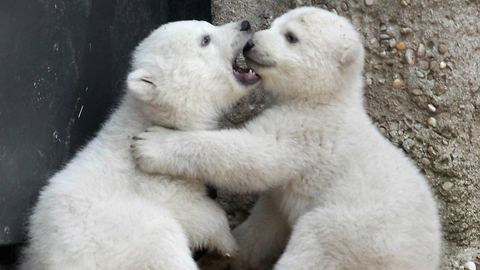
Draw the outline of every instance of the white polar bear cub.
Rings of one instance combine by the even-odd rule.
[[[293,10],[275,20],[270,29],[258,32],[244,50],[247,62],[262,78],[263,86],[276,97],[277,104],[239,130],[173,132],[166,130],[139,135],[145,140],[135,142],[133,153],[142,169],[151,172],[160,172],[195,179],[202,179],[219,187],[240,192],[266,191],[254,208],[250,217],[233,232],[241,248],[234,264],[243,269],[268,267],[283,252],[274,269],[384,270],[438,269],[441,249],[441,228],[435,202],[428,183],[403,152],[392,145],[379,133],[367,115],[362,99],[364,50],[358,33],[348,20],[324,10],[309,7]]]
[[[248,93],[251,86],[260,79],[253,73],[232,67],[235,58],[253,34],[248,21],[239,22],[216,27],[206,22],[185,21],[162,25],[139,45],[134,53],[132,70],[127,79],[127,92],[119,106],[97,135],[66,167],[51,178],[48,184],[42,191],[29,222],[29,243],[24,253],[21,270],[119,270],[144,269],[166,270],[181,269],[197,269],[190,249],[202,247],[216,249],[223,254],[236,252],[237,246],[231,233],[224,211],[206,195],[204,183],[184,180],[177,177],[145,174],[137,169],[130,152],[131,137],[155,124],[185,130],[215,128],[217,118],[241,97]]]

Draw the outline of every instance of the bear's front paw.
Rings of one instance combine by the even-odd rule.
[[[159,139],[160,134],[148,130],[145,132],[141,133],[136,136],[132,138],[131,149],[132,155],[136,164],[140,170],[149,173],[163,173],[159,165],[160,161],[159,159],[163,156],[162,145]]]

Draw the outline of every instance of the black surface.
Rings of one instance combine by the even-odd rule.
[[[60,168],[99,128],[121,95],[131,53],[136,44],[162,23],[185,19],[211,20],[209,0],[180,1],[162,0],[86,0],[82,1],[50,0],[23,0],[19,1],[0,1],[0,215],[0,245],[14,244],[22,241],[24,234],[24,225],[28,211],[35,202],[39,191],[50,175]]]
[[[12,245],[8,246],[0,246],[0,270],[10,270],[15,268],[13,267],[17,261],[19,253],[18,250],[19,249],[15,246]]]

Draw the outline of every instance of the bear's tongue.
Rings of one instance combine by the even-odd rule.
[[[259,81],[260,80],[260,76],[258,76],[255,72],[250,69],[246,69],[238,67],[234,67],[233,70],[234,75],[240,82],[248,85],[253,84]]]

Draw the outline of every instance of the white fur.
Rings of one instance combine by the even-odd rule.
[[[317,8],[298,8],[276,19],[270,29],[254,34],[254,48],[246,53],[247,61],[262,77],[264,87],[276,97],[278,104],[239,130],[176,132],[158,129],[156,133],[146,133],[139,135],[146,140],[135,142],[134,154],[143,170],[202,179],[219,187],[239,192],[265,192],[248,219],[234,231],[241,249],[235,264],[241,269],[268,267],[285,248],[285,251],[273,269],[334,269],[338,270],[387,269],[438,269],[441,244],[440,224],[435,202],[428,183],[403,152],[392,145],[379,133],[367,115],[363,105],[362,92],[362,76],[364,53],[359,35],[347,20],[331,13]],[[300,40],[295,44],[288,43],[285,35],[290,32]],[[285,247],[286,238],[291,229],[292,233]]]
[[[128,90],[119,106],[95,138],[69,162],[64,169],[54,175],[41,193],[29,222],[29,243],[24,253],[21,269],[30,270],[110,270],[153,269],[157,270],[198,269],[192,257],[190,249],[203,247],[215,249],[222,253],[234,253],[237,248],[235,241],[231,234],[224,211],[206,196],[204,182],[186,181],[177,177],[146,174],[138,170],[130,153],[131,137],[156,123],[180,129],[211,129],[216,126],[215,119],[250,89],[237,82],[232,72],[232,61],[252,36],[252,32],[240,31],[240,23],[232,23],[217,28],[205,22],[186,21],[163,25],[140,44],[134,53],[132,70],[127,80]],[[205,34],[210,36],[210,44],[202,47],[201,43]]]

